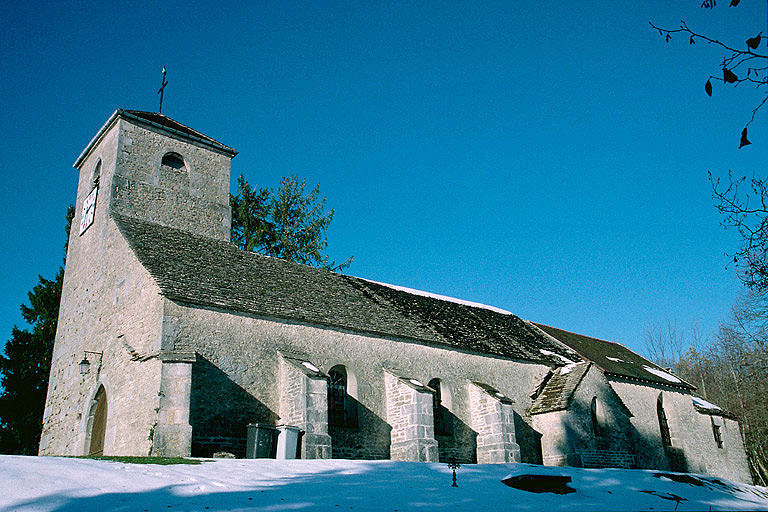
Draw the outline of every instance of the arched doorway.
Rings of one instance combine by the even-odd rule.
[[[106,391],[103,386],[100,386],[93,400],[91,425],[90,434],[90,443],[88,455],[103,455],[108,411]]]

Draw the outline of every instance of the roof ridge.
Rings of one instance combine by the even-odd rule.
[[[210,137],[161,113],[156,113],[147,111],[117,108],[113,112],[81,152],[73,164],[75,168],[79,167],[92,150],[121,117],[126,119],[156,127],[176,135],[209,147],[223,153],[232,158],[238,154],[236,150]]]
[[[155,112],[132,109],[124,109],[120,108],[119,111],[133,115],[149,121],[151,120],[146,117],[158,117],[167,120],[180,126],[193,133],[198,137],[207,141],[232,149],[228,146],[205,134],[166,115],[159,112]]]
[[[579,333],[573,331],[569,331],[564,329],[537,322],[531,322],[538,326],[545,327],[556,330],[561,331],[565,333],[592,339],[605,343],[609,343],[620,346],[628,350],[632,350],[620,343],[592,336]]]
[[[580,357],[594,362],[604,373],[626,378],[662,384],[687,389],[696,389],[694,386],[666,370],[660,365],[652,361],[623,344],[576,333],[543,324],[536,324],[540,329],[569,347],[578,353]]]
[[[410,294],[458,304],[474,308],[492,311],[499,314],[516,316],[513,313],[500,307],[460,298],[413,288],[401,285],[383,282],[357,276],[348,276],[379,285],[402,292]]]

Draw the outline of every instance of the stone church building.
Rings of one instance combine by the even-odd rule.
[[[300,428],[299,457],[502,463],[518,461],[551,465],[652,468],[702,472],[742,481],[751,481],[738,422],[726,411],[695,396],[696,388],[620,345],[529,322],[503,310],[352,277],[242,251],[230,242],[230,162],[237,151],[161,114],[119,109],[106,121],[75,162],[79,180],[40,447],[41,455],[120,455],[209,456],[218,450],[245,456],[248,424]]]

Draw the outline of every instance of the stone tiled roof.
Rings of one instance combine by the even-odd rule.
[[[118,115],[123,115],[134,116],[141,119],[181,133],[195,139],[199,139],[212,145],[217,147],[222,150],[233,155],[237,153],[234,149],[221,143],[210,137],[199,132],[168,117],[161,113],[135,110],[121,109],[117,110]]]
[[[537,391],[532,395],[533,401],[528,413],[532,415],[564,410],[569,407],[575,392],[594,363],[582,362],[552,369],[542,382]],[[608,383],[608,388],[612,394],[615,402],[624,414],[631,417],[633,414],[612,387]]]
[[[540,324],[535,324],[541,329],[548,334],[574,350],[583,358],[592,362],[608,374],[635,380],[647,381],[687,389],[695,389],[695,387],[668,373],[657,365],[619,344],[582,335]],[[650,367],[655,373],[645,369]],[[668,378],[660,376],[666,374]]]
[[[365,280],[239,250],[231,243],[197,236],[184,231],[114,214],[115,221],[139,260],[154,278],[164,296],[175,301],[277,318],[318,324],[380,336],[410,339],[441,346],[552,365],[563,364],[557,356],[542,354],[541,350],[550,351],[571,359],[578,358],[574,352],[540,332],[535,326],[514,316],[426,296],[416,295]]]
[[[156,127],[181,138],[191,140],[224,153],[230,157],[234,157],[238,153],[234,149],[221,143],[210,137],[203,134],[160,113],[123,109],[116,109],[76,159],[73,166],[78,169],[89,154],[102,138],[120,118],[133,120],[135,122]]]
[[[475,381],[472,381],[473,384],[481,389],[490,396],[494,399],[504,404],[511,405],[515,403],[514,400],[506,396],[495,388],[487,384]]]
[[[548,375],[548,379],[544,384],[535,398],[529,410],[529,414],[533,415],[567,409],[574,393],[579,384],[588,371],[591,363],[581,363],[555,369]]]

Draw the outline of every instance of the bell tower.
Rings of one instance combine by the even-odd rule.
[[[73,164],[79,171],[75,215],[71,229],[39,452],[48,455],[82,455],[92,453],[141,455],[154,454],[188,454],[191,440],[187,401],[185,410],[183,396],[189,386],[174,385],[169,391],[168,382],[189,382],[190,354],[163,351],[165,302],[154,279],[139,261],[121,232],[118,217],[142,220],[183,230],[198,236],[229,241],[231,221],[229,201],[230,163],[236,151],[162,114],[118,108],[96,134]],[[86,358],[91,364],[81,365]]]
[[[117,109],[77,159],[75,166],[83,172],[83,164],[89,160],[93,150],[101,146],[102,139],[110,134],[115,142],[114,167],[97,178],[98,201],[108,201],[110,211],[116,213],[180,229],[202,236],[224,240],[230,240],[231,210],[229,205],[230,161],[237,154],[235,150],[160,113]],[[84,211],[79,217],[86,225],[89,221],[88,212]],[[97,198],[88,197],[83,200],[84,209]]]

